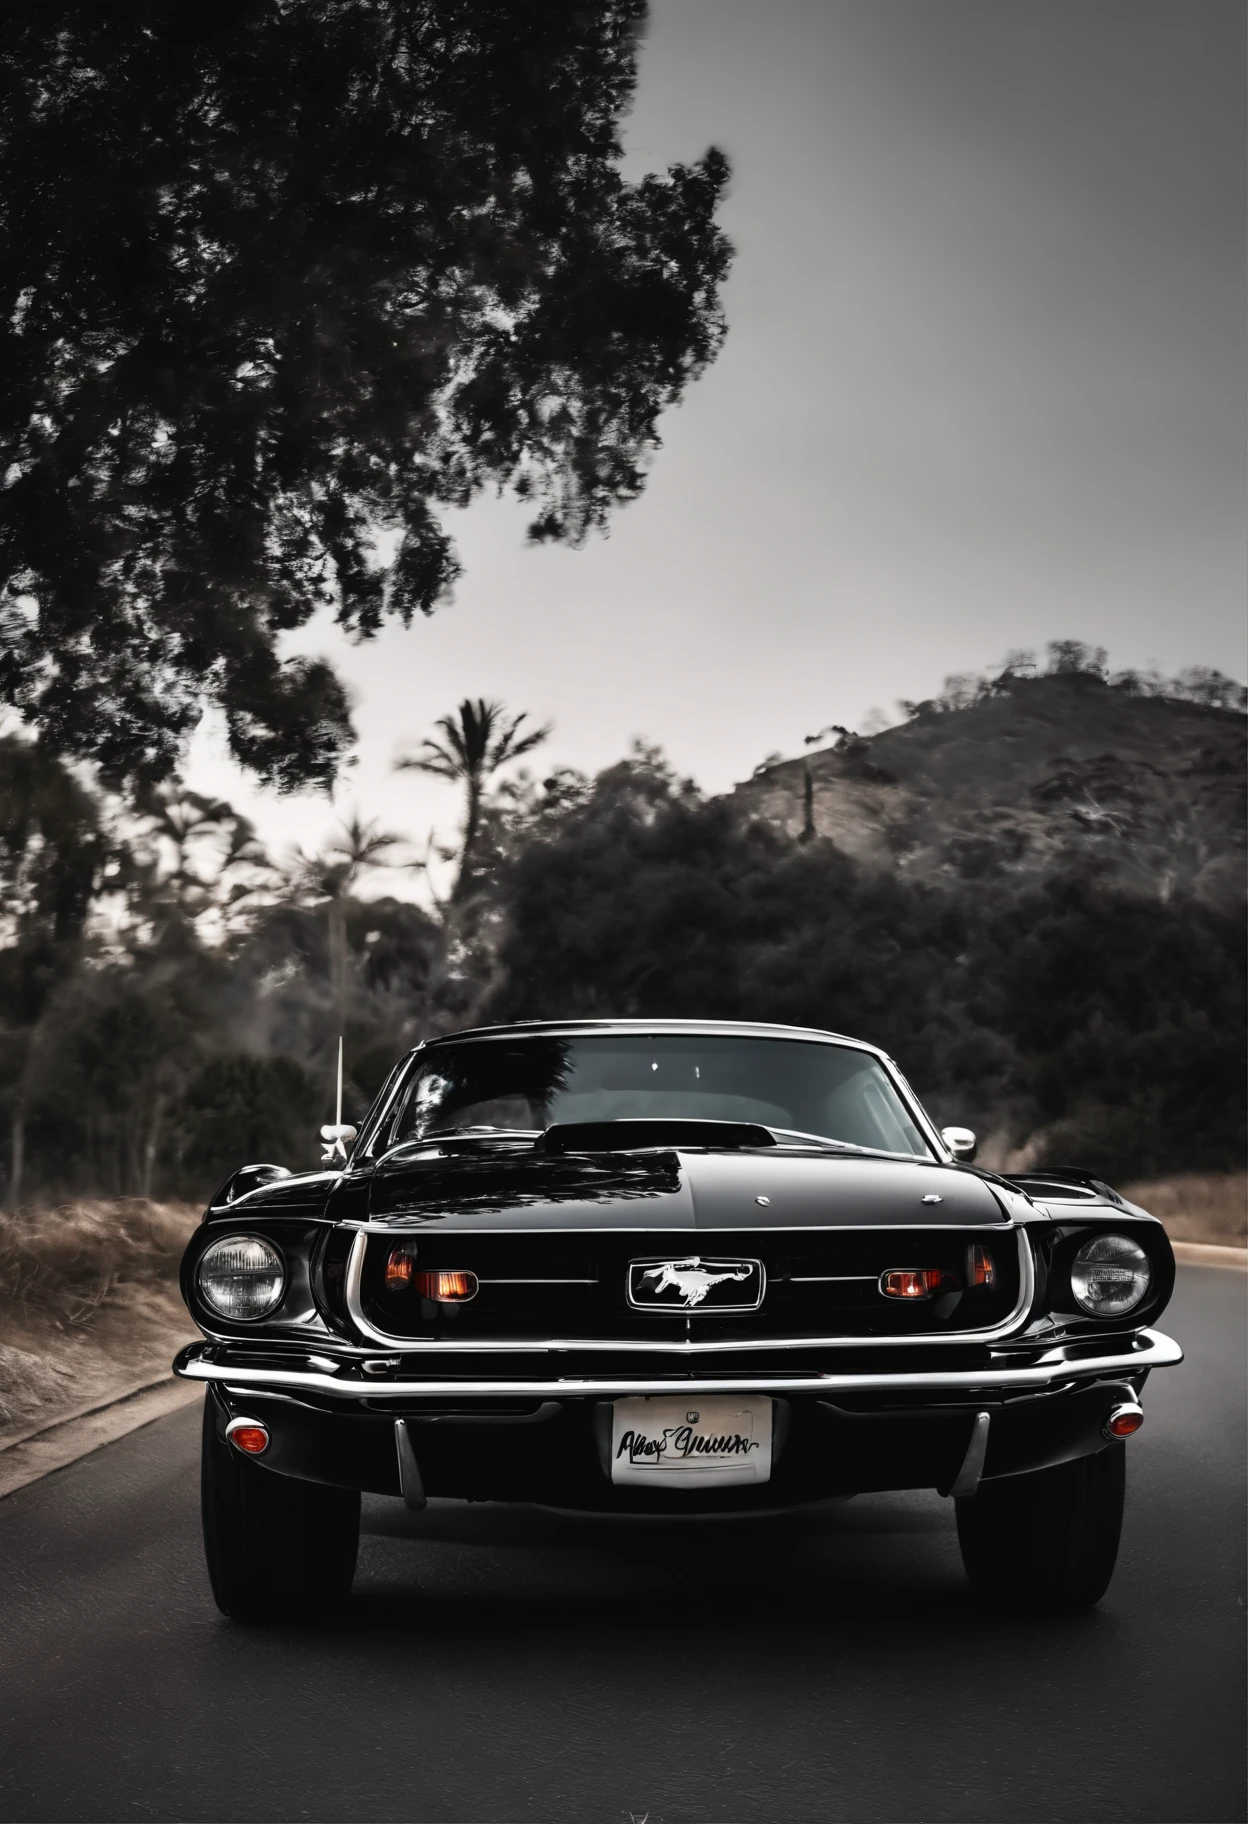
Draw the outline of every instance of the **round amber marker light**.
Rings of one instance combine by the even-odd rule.
[[[270,1439],[267,1432],[262,1426],[240,1426],[230,1431],[230,1442],[237,1448],[246,1454],[257,1455],[266,1450]]]
[[[1126,1437],[1135,1433],[1143,1425],[1143,1413],[1126,1411],[1115,1415],[1109,1422],[1107,1429],[1114,1437]]]

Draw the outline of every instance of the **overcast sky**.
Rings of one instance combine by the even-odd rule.
[[[735,171],[723,221],[738,249],[726,296],[729,336],[717,363],[669,415],[645,495],[584,550],[524,546],[522,508],[490,499],[450,518],[465,570],[454,601],[431,620],[350,649],[326,626],[301,643],[331,655],[355,691],[360,757],[335,796],[278,800],[245,787],[209,728],[196,741],[190,783],[234,797],[273,842],[317,843],[339,812],[357,808],[415,836],[455,826],[452,789],[391,770],[394,756],[465,695],[494,697],[556,723],[548,760],[596,770],[643,735],[709,790],[725,790],[771,751],[799,751],[805,734],[933,693],[948,672],[987,667],[1010,649],[1068,636],[1107,646],[1114,664],[1245,670],[1243,12],[1234,0],[654,0],[627,142],[631,175],[722,145]]]

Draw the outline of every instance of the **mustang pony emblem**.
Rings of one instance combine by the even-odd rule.
[[[713,1272],[703,1266],[700,1257],[691,1257],[677,1261],[665,1262],[645,1270],[641,1275],[642,1281],[654,1281],[653,1290],[656,1296],[673,1287],[687,1309],[702,1303],[713,1286],[726,1281],[741,1281],[749,1278],[754,1269],[754,1263],[742,1262],[725,1265],[725,1271]]]

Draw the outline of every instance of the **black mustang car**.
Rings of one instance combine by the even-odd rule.
[[[1143,1423],[1139,1397],[1150,1369],[1180,1362],[1180,1347],[1151,1327],[1172,1294],[1175,1261],[1162,1225],[1089,1173],[1054,1169],[1003,1177],[973,1167],[974,1135],[934,1127],[890,1059],[872,1045],[822,1032],[741,1023],[602,1021],[529,1024],[469,1031],[420,1046],[396,1067],[360,1129],[329,1127],[326,1169],[294,1175],[278,1165],[244,1165],[215,1196],[184,1257],[183,1296],[207,1339],[180,1352],[177,1373],[205,1381],[202,1520],[216,1602],[240,1619],[320,1610],[349,1593],[357,1551],[361,1490],[401,1497],[418,1509],[433,1495],[624,1515],[759,1514],[874,1490],[933,1489],[954,1499],[963,1560],[973,1585],[1010,1605],[1085,1608],[1105,1593],[1116,1558],[1125,1495],[1125,1439]]]

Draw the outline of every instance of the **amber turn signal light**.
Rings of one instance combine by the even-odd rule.
[[[976,1244],[969,1247],[967,1253],[967,1286],[993,1286],[995,1277],[993,1260],[988,1250],[980,1245]]]
[[[903,1299],[926,1299],[942,1287],[942,1269],[897,1269],[885,1271],[880,1277],[879,1285],[882,1293],[886,1296]]]
[[[474,1272],[461,1270],[434,1270],[415,1273],[414,1283],[421,1296],[439,1303],[466,1303],[477,1295],[479,1283]]]
[[[469,1270],[417,1270],[415,1250],[408,1246],[393,1249],[387,1260],[385,1271],[385,1286],[388,1291],[416,1290],[421,1297],[443,1304],[465,1303],[475,1297],[479,1288],[477,1276]]]
[[[235,1447],[247,1455],[260,1455],[267,1449],[270,1440],[267,1428],[260,1422],[247,1418],[236,1418],[230,1422],[226,1429],[226,1439]]]
[[[387,1260],[385,1271],[385,1285],[387,1290],[400,1290],[410,1288],[416,1272],[414,1251],[403,1248],[397,1248],[392,1250]]]
[[[1119,1439],[1131,1436],[1140,1429],[1144,1421],[1143,1410],[1137,1404],[1122,1404],[1113,1409],[1103,1429],[1103,1435],[1110,1439]]]

